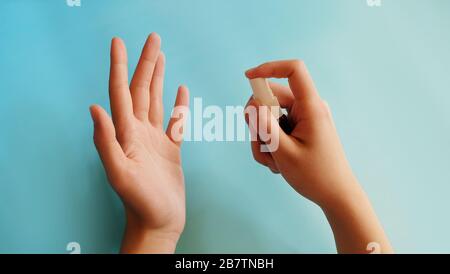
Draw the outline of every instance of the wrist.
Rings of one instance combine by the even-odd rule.
[[[132,225],[127,224],[121,248],[121,253],[132,253],[139,254],[137,253],[153,254],[171,254],[175,252],[177,243],[180,236],[178,233],[173,233],[158,229],[149,229],[141,227],[136,227]]]
[[[163,227],[157,228],[153,228],[138,220],[134,215],[127,211],[127,218],[125,231],[121,248],[121,253],[157,253],[170,254],[175,252],[176,246],[181,234],[181,233]]]
[[[336,186],[340,186],[337,191],[334,191],[332,195],[319,204],[319,205],[326,214],[332,214],[332,215],[348,211],[354,211],[362,206],[367,204],[368,200],[366,194],[357,180],[352,174],[346,178],[346,179],[339,183],[335,183]]]

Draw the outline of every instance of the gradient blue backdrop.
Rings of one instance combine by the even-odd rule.
[[[108,107],[107,92],[110,38],[121,36],[127,44],[132,73],[146,36],[154,30],[161,35],[168,65],[164,103],[168,116],[177,85],[183,82],[190,87],[192,97],[202,97],[204,105],[244,105],[251,92],[243,73],[249,67],[272,59],[300,58],[306,61],[322,95],[330,104],[346,150],[355,172],[368,192],[397,252],[450,252],[449,192],[450,188],[450,36],[450,0],[383,0],[381,8],[369,8],[364,0],[201,0],[119,1],[82,0],[82,7],[69,8],[64,0],[1,0],[0,8],[0,252],[41,252],[66,253],[67,242],[80,242],[83,253],[117,252],[124,224],[122,205],[109,187],[92,141],[92,126],[87,107],[94,102]],[[177,252],[258,252],[306,252],[323,253],[336,252],[331,231],[320,209],[294,192],[282,179],[253,162],[248,143],[188,142],[182,147],[187,191],[187,224]]]

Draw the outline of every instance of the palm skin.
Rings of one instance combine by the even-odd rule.
[[[136,217],[144,225],[151,229],[156,229],[163,228],[169,232],[181,234],[184,226],[185,218],[185,196],[183,170],[181,165],[180,148],[170,140],[164,132],[148,123],[140,121],[136,119],[133,123],[133,129],[125,139],[123,147],[127,158],[124,163],[125,168],[117,179],[113,178],[110,179],[112,184],[124,201],[125,207],[130,217]]]
[[[170,120],[166,132],[163,131],[163,112],[162,95],[164,75],[165,58],[160,49],[160,37],[154,33],[147,39],[134,75],[130,85],[128,85],[127,56],[124,43],[119,38],[113,38],[111,46],[110,97],[112,120],[104,109],[97,105],[91,106],[90,110],[94,124],[94,141],[106,171],[109,181],[124,203],[127,221],[125,234],[122,244],[122,252],[133,253],[170,253],[174,251],[176,244],[185,224],[185,197],[184,178],[181,163],[180,148],[184,115],[174,115]],[[187,108],[189,101],[189,93],[186,87],[180,85],[174,107],[179,108]]]

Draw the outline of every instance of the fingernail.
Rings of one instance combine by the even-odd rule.
[[[121,39],[119,37],[115,36],[111,39],[111,43],[114,43],[116,41],[117,42]]]
[[[180,84],[178,90],[178,92],[180,92],[188,90],[188,89],[187,85],[183,84]]]

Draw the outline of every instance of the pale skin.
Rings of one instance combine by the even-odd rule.
[[[289,87],[274,83],[270,83],[272,88],[282,107],[288,109],[290,122],[294,129],[290,135],[285,134],[280,128],[274,116],[258,114],[257,122],[249,123],[253,134],[259,134],[260,125],[257,123],[264,123],[269,132],[275,128],[279,138],[279,148],[271,153],[264,153],[259,149],[262,144],[258,139],[252,142],[252,153],[257,162],[267,167],[274,173],[280,173],[285,179],[298,193],[314,202],[322,208],[332,228],[339,253],[368,253],[367,247],[369,243],[378,243],[380,248],[379,253],[393,253],[392,248],[375,214],[367,197],[350,168],[340,141],[327,103],[320,98],[313,81],[304,63],[297,60],[288,60],[266,63],[247,71],[246,76],[251,79],[256,78],[288,78]],[[250,98],[247,106],[255,106],[258,110],[260,106],[256,100]]]
[[[161,42],[158,34],[151,34],[146,42],[130,85],[128,86],[127,55],[124,43],[118,38],[113,39],[111,45],[111,61],[109,90],[112,120],[101,106],[94,105],[90,109],[94,124],[94,141],[111,184],[123,201],[126,214],[126,228],[121,249],[122,253],[173,253],[185,223],[185,193],[183,171],[181,166],[180,143],[172,134],[172,128],[177,122],[176,117],[170,120],[166,132],[163,129],[163,109],[162,98],[165,58],[160,49]],[[175,106],[188,106],[189,102],[188,88],[179,86]]]
[[[128,84],[127,55],[124,43],[118,38],[114,38],[111,44],[110,101],[112,118],[98,105],[91,106],[90,110],[94,124],[94,141],[111,185],[123,201],[126,214],[126,227],[121,249],[121,253],[173,253],[185,224],[185,188],[180,152],[181,142],[179,136],[174,136],[174,129],[184,117],[171,117],[167,129],[163,131],[163,109],[162,98],[165,58],[161,50],[161,40],[157,34],[151,34],[146,42],[130,85]],[[265,64],[248,71],[246,75],[250,78],[289,78],[290,88],[272,83],[272,87],[282,106],[289,110],[289,118],[295,130],[289,136],[279,129],[279,149],[270,153],[262,153],[259,149],[260,141],[252,142],[252,151],[256,161],[268,167],[272,172],[280,173],[297,192],[319,205],[324,211],[334,232],[338,251],[342,253],[367,253],[367,245],[372,242],[379,243],[382,253],[391,253],[392,249],[368,199],[351,170],[338,137],[328,106],[319,96],[304,64],[299,61],[279,61]],[[273,116],[269,114],[250,124],[253,134],[258,134],[255,123],[265,123],[269,129],[277,129],[278,124]],[[187,107],[189,103],[189,93],[186,87],[180,85],[174,107]],[[250,98],[249,105],[259,106],[257,102]]]

